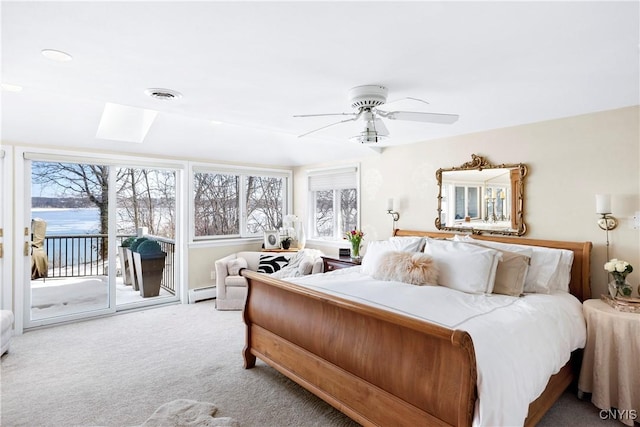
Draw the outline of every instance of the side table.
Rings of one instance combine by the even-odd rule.
[[[587,326],[587,335],[578,386],[579,392],[592,394],[591,402],[597,407],[608,412],[602,412],[601,417],[616,418],[626,425],[633,426],[635,420],[640,421],[640,314],[618,311],[599,299],[589,299],[582,304]],[[618,411],[609,411],[612,407]]]
[[[351,267],[355,266],[360,265],[360,262],[355,261],[348,257],[336,257],[322,256],[324,272],[333,271],[339,269]]]

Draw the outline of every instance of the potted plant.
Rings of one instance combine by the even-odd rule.
[[[146,239],[138,245],[133,253],[137,279],[141,297],[151,297],[159,295],[165,262],[166,254],[161,248],[158,242],[154,240]]]
[[[282,249],[287,250],[289,249],[292,241],[292,238],[288,236],[281,239],[281,245]]]
[[[125,285],[131,285],[131,268],[127,254],[127,250],[131,245],[136,238],[132,236],[123,240],[118,248],[118,254],[120,261],[122,272],[123,281]]]

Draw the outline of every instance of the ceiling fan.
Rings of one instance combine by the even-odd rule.
[[[362,85],[350,89],[348,96],[351,106],[356,111],[351,113],[335,113],[294,115],[294,117],[344,116],[351,116],[349,118],[315,129],[300,135],[302,137],[327,128],[344,123],[356,121],[362,118],[365,125],[364,130],[349,139],[362,143],[378,143],[389,136],[389,132],[382,119],[395,120],[401,120],[445,124],[451,124],[458,120],[459,116],[455,114],[432,113],[409,111],[390,111],[378,109],[387,102],[388,89],[384,86],[378,85]],[[406,98],[424,102],[428,102],[415,98]]]

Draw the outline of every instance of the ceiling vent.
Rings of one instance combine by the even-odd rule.
[[[158,88],[150,88],[145,90],[145,94],[155,99],[164,100],[173,100],[181,98],[182,94],[176,91],[168,89]]]

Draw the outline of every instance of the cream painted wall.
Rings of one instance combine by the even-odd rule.
[[[606,292],[607,275],[602,268],[606,259],[605,233],[596,225],[595,193],[608,193],[612,194],[612,211],[621,224],[610,233],[610,257],[628,260],[637,270],[627,278],[636,288],[640,282],[640,230],[632,229],[632,217],[640,208],[640,106],[500,129],[414,144],[385,148],[383,152],[356,159],[361,165],[361,227],[366,234],[364,242],[390,237],[392,230],[391,217],[385,212],[387,199],[393,197],[400,213],[398,228],[436,231],[437,186],[434,173],[438,168],[458,166],[470,160],[472,153],[484,156],[492,163],[526,163],[529,167],[525,192],[525,220],[528,226],[527,237],[545,239],[593,242],[592,265],[592,291],[594,298]],[[294,206],[296,215],[305,216],[307,203],[306,170],[328,165],[324,164],[298,168],[294,172]],[[327,254],[338,252],[334,247],[324,247]]]
[[[215,284],[215,279],[211,279],[211,272],[215,270],[215,261],[232,253],[243,251],[261,251],[261,242],[259,243],[249,243],[241,245],[221,246],[193,246],[189,248],[188,261],[188,288],[191,289],[210,286]]]

